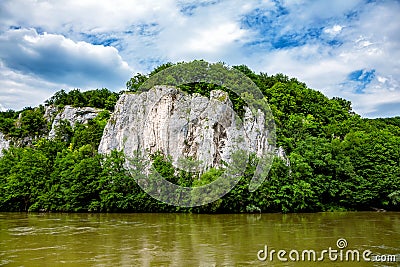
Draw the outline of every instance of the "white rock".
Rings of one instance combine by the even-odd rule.
[[[50,139],[55,137],[56,135],[56,126],[59,125],[59,124],[61,120],[65,120],[69,122],[71,126],[73,126],[77,123],[82,123],[80,124],[88,123],[89,120],[94,118],[103,110],[90,107],[80,107],[76,108],[71,106],[66,105],[68,106],[65,106],[63,111],[62,111],[56,115],[52,124],[52,127],[49,133],[49,137]],[[53,109],[49,109],[49,113],[48,116],[51,117],[52,113],[54,113]]]
[[[5,138],[4,134],[0,132],[0,157],[3,156],[3,149],[6,150],[8,150],[10,145],[10,140],[5,139]]]
[[[58,111],[58,108],[56,106],[52,105],[48,106],[45,107],[45,112],[44,117],[46,120],[50,122],[53,121],[53,120],[56,115]]]
[[[232,109],[232,104],[227,93],[219,90],[212,91],[209,98],[196,94],[189,95],[173,87],[157,86],[149,91],[138,94],[123,94],[116,104],[114,112],[106,125],[98,151],[105,154],[113,150],[119,150],[124,152],[126,156],[132,157],[137,150],[144,156],[159,151],[172,157],[174,166],[177,166],[178,159],[190,157],[201,162],[200,167],[202,169],[210,167],[221,166],[222,161],[230,162],[231,153],[238,149],[243,149],[260,154],[270,149],[267,139],[269,133],[264,130],[265,120],[262,112],[258,112],[257,116],[253,116],[250,110],[246,108],[243,123]]]

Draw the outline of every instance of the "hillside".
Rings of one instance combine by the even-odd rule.
[[[277,133],[277,147],[281,147],[290,164],[282,157],[276,157],[266,180],[256,192],[249,192],[248,185],[254,171],[256,158],[252,158],[238,184],[223,198],[205,206],[185,209],[172,206],[156,201],[142,190],[124,167],[125,157],[122,152],[112,151],[107,154],[99,154],[98,149],[105,127],[118,99],[124,92],[114,93],[106,89],[82,92],[78,90],[67,92],[61,90],[39,107],[0,113],[0,146],[7,148],[0,159],[0,211],[80,211],[103,212],[174,212],[178,211],[203,212],[309,212],[339,210],[368,210],[375,209],[400,210],[400,117],[379,119],[364,119],[352,111],[350,102],[340,98],[329,99],[320,92],[310,89],[303,83],[282,74],[270,75],[264,73],[256,74],[245,65],[234,67],[249,77],[260,89],[266,98],[274,115]],[[221,176],[223,169],[213,168],[200,175],[175,169],[170,158],[155,152],[152,156],[154,168],[168,180],[179,185],[190,186],[205,184]],[[82,121],[76,120],[73,126],[65,120],[54,126],[54,118],[67,109],[74,110],[90,107],[99,110],[97,117]],[[208,97],[213,89],[227,90],[219,86],[201,83],[196,83],[179,87],[189,94],[197,93]],[[168,63],[159,67],[148,75],[138,74],[127,82],[127,92],[135,92],[147,78],[172,65]],[[243,100],[231,92],[227,92],[234,108],[239,114],[244,111]],[[52,129],[55,133],[53,138],[47,138]]]

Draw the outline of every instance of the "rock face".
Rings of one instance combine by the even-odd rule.
[[[103,110],[90,107],[86,107],[76,108],[68,105],[64,107],[64,110],[57,114],[53,120],[52,127],[49,133],[49,138],[54,138],[56,135],[56,127],[60,122],[61,120],[65,120],[69,122],[72,127],[77,123],[87,123],[87,121],[94,118]],[[49,119],[55,114],[54,108],[51,107],[46,110],[45,117]]]
[[[209,98],[196,94],[189,95],[173,87],[158,86],[140,94],[126,94],[122,95],[115,106],[115,110],[105,128],[99,148],[99,153],[109,153],[112,149],[121,150],[130,158],[138,150],[143,156],[159,151],[166,155],[170,155],[176,167],[180,158],[190,158],[200,161],[200,168],[220,166],[222,161],[230,162],[231,153],[239,148],[259,154],[270,149],[267,139],[268,132],[264,130],[265,120],[262,111],[253,116],[249,109],[245,110],[243,121],[238,117],[232,108],[232,104],[226,92],[216,90],[211,92]]]
[[[47,121],[52,122],[57,114],[58,110],[58,108],[56,106],[52,105],[48,106],[45,107],[45,112],[44,117]]]
[[[286,166],[290,166],[290,161],[286,154],[285,150],[280,146],[277,150],[276,155],[277,153],[277,157],[284,161],[286,164]]]
[[[5,138],[4,134],[0,132],[0,157],[3,156],[3,149],[6,150],[8,149],[10,145],[10,141],[6,139]]]

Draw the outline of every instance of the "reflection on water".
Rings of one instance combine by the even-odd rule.
[[[345,238],[348,243],[347,248],[363,251],[369,249],[375,254],[397,254],[400,261],[400,213],[389,213],[360,212],[356,213],[279,214],[234,214],[212,215],[182,214],[52,214],[0,213],[0,266],[157,266],[332,266],[383,266],[382,264],[367,262],[332,262],[328,260],[321,262],[281,262],[277,260],[261,262],[257,258],[257,252],[267,245],[269,249],[289,251],[311,249],[318,251],[331,247],[337,250],[336,241],[340,238]],[[384,263],[388,266],[398,266],[398,263]]]

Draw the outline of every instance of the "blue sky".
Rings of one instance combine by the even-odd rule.
[[[229,65],[245,64],[255,71],[271,74],[282,73],[295,77],[330,97],[339,96],[352,101],[354,110],[363,116],[372,117],[400,116],[400,19],[400,1],[342,0],[331,1],[279,0],[252,1],[226,0],[214,0],[196,1],[192,0],[134,1],[76,0],[66,1],[4,0],[0,2],[0,109],[16,109],[41,104],[58,90],[78,88],[85,90],[105,87],[115,91],[124,89],[126,81],[137,72],[146,73],[162,63],[202,59],[212,62],[222,61]]]

